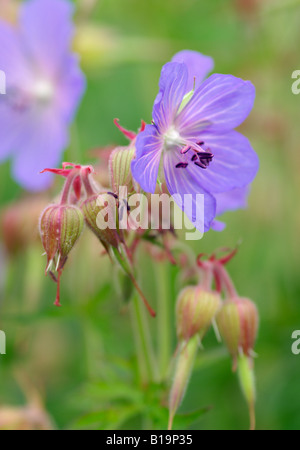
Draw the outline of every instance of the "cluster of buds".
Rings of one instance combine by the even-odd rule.
[[[109,161],[110,187],[105,189],[96,184],[94,177],[94,169],[90,166],[83,166],[70,163],[63,163],[62,169],[44,169],[43,172],[49,172],[66,177],[59,204],[51,204],[45,208],[40,218],[40,233],[42,242],[47,258],[46,271],[57,284],[56,306],[60,306],[60,278],[70,252],[80,237],[85,223],[99,240],[112,261],[116,260],[129,278],[139,293],[151,315],[155,317],[155,313],[148,303],[134,277],[132,250],[127,245],[125,239],[126,231],[119,225],[123,215],[128,213],[128,205],[124,200],[122,205],[118,197],[120,186],[125,186],[130,195],[139,189],[131,177],[130,165],[134,155],[134,144],[136,135],[122,128],[116,119],[115,123],[118,127],[130,140],[130,146],[115,149],[112,153]],[[142,123],[141,131],[146,124]]]
[[[203,261],[203,255],[199,255],[197,261],[198,273],[200,277],[198,285],[185,287],[179,295],[176,307],[176,319],[178,342],[177,359],[174,378],[170,393],[169,406],[170,415],[169,424],[171,429],[174,416],[182,400],[193,366],[199,342],[212,324],[223,339],[233,359],[233,372],[237,369],[242,390],[248,403],[250,418],[250,428],[254,430],[255,422],[254,404],[255,400],[255,388],[253,366],[254,347],[258,328],[258,314],[256,306],[251,300],[239,296],[229,275],[224,266],[229,262],[236,253],[235,250],[218,259],[215,254]]]

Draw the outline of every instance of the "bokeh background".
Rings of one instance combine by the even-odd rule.
[[[252,81],[257,91],[255,107],[241,130],[250,139],[260,158],[260,170],[252,188],[248,209],[226,214],[227,227],[222,233],[208,232],[202,240],[190,243],[191,251],[211,253],[217,247],[233,247],[241,241],[238,254],[228,267],[240,294],[255,300],[260,314],[260,330],[256,348],[258,355],[255,364],[257,383],[257,429],[300,429],[300,357],[292,354],[292,331],[300,328],[300,294],[299,251],[300,209],[299,205],[300,135],[299,129],[300,97],[292,93],[292,72],[300,68],[299,48],[300,36],[300,2],[289,0],[102,0],[94,1],[77,0],[76,27],[74,46],[81,56],[83,69],[88,79],[87,90],[71,132],[71,143],[64,156],[65,160],[99,163],[100,148],[127,144],[112,122],[116,116],[126,128],[136,130],[142,118],[149,121],[162,65],[181,49],[193,49],[214,57],[216,73],[229,73]],[[62,309],[54,309],[55,285],[44,274],[44,259],[34,223],[44,205],[58,194],[61,184],[59,179],[50,191],[37,197],[22,191],[10,177],[10,162],[0,165],[1,242],[0,247],[0,327],[7,335],[7,354],[0,356],[0,419],[14,425],[22,415],[23,426],[35,427],[128,429],[133,428],[165,428],[167,415],[158,385],[144,391],[139,387],[135,369],[135,349],[128,310],[117,287],[119,277],[101,251],[93,237],[85,235],[70,257],[62,282]],[[180,409],[182,413],[203,408],[208,411],[192,423],[180,424],[197,429],[246,429],[248,425],[247,409],[239,389],[236,377],[231,371],[231,362],[223,346],[217,343],[212,332],[204,341],[205,351],[199,353],[186,397]],[[169,352],[174,352],[176,344],[173,310],[180,283],[178,269],[159,264],[147,253],[139,257],[139,270],[145,292],[155,306],[165,294],[172,309],[170,316],[171,341]],[[13,20],[14,13],[10,6],[0,9],[1,16]],[[155,320],[150,327],[158,348],[160,341]],[[163,275],[168,287],[164,294],[159,280]]]

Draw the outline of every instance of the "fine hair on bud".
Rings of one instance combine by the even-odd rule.
[[[179,295],[176,306],[177,335],[179,340],[188,340],[197,333],[201,338],[210,326],[213,319],[221,306],[221,299],[219,294],[204,288],[200,285],[198,286],[189,286],[183,289]]]
[[[256,305],[250,299],[239,297],[234,297],[225,301],[216,318],[219,330],[232,356],[235,360],[241,351],[246,355],[250,356],[254,346],[258,329],[258,313]]]
[[[94,234],[95,234],[106,249],[110,246],[118,248],[120,241],[120,237],[117,230],[117,203],[115,197],[109,193],[103,193],[99,194],[96,194],[83,201],[81,208],[87,225]],[[107,214],[107,221],[105,217]],[[101,198],[101,204],[99,201]],[[106,226],[102,226],[106,224]]]

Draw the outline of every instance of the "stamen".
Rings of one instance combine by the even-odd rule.
[[[191,146],[187,145],[186,146],[182,148],[180,153],[183,154],[187,153],[190,149],[191,151]]]
[[[205,169],[208,167],[201,162],[196,161],[194,164],[199,167]]]
[[[214,155],[208,150],[206,151],[202,151],[196,152],[196,153],[191,159],[194,164],[201,168],[206,169],[209,165],[212,160]]]
[[[116,199],[118,199],[118,195],[112,192],[107,192],[107,194],[112,196]]]
[[[181,162],[175,165],[177,166],[174,167],[179,168],[184,168],[185,169],[188,165],[188,163],[185,163]]]

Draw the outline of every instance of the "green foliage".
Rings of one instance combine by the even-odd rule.
[[[256,349],[259,356],[255,362],[257,385],[257,428],[262,429],[298,429],[300,421],[300,366],[298,357],[291,353],[291,333],[300,327],[299,303],[300,293],[299,262],[299,114],[300,98],[291,93],[291,73],[299,68],[299,1],[258,1],[258,12],[244,14],[236,9],[237,1],[159,0],[148,2],[137,0],[102,0],[88,20],[100,30],[105,30],[110,39],[105,56],[92,67],[85,65],[88,88],[72,131],[72,142],[63,159],[84,163],[97,161],[93,149],[113,144],[124,145],[125,141],[113,124],[113,117],[119,117],[123,125],[133,130],[139,129],[140,119],[150,120],[153,101],[156,94],[161,65],[182,48],[191,48],[215,57],[216,72],[233,74],[251,80],[257,88],[256,106],[243,128],[260,157],[260,171],[251,191],[248,210],[226,214],[227,227],[223,233],[208,232],[202,240],[191,244],[191,251],[211,253],[215,248],[226,246],[234,247],[239,240],[243,241],[237,256],[230,264],[229,269],[240,294],[253,299],[258,306],[260,317],[260,331]],[[133,429],[166,429],[168,420],[167,399],[168,386],[165,380],[142,385],[137,365],[137,355],[131,327],[129,305],[124,300],[132,293],[128,280],[112,272],[109,260],[102,256],[96,238],[78,243],[70,257],[62,281],[62,309],[54,309],[55,286],[43,273],[45,261],[41,256],[42,248],[40,244],[6,260],[4,287],[0,284],[0,328],[7,333],[7,355],[0,357],[0,405],[24,405],[31,396],[28,384],[37,388],[46,408],[58,428]],[[174,421],[174,429],[245,429],[248,423],[247,410],[239,390],[236,376],[231,373],[231,361],[222,347],[210,332],[203,342],[205,349],[197,358],[195,368],[183,403]],[[10,177],[10,162],[0,165],[0,207],[25,195]],[[158,303],[154,264],[147,255],[138,261],[146,296],[152,304]],[[167,279],[167,290],[170,296],[171,352],[176,349],[174,304],[179,284],[179,269],[173,268]],[[161,348],[154,319],[149,326],[155,341],[155,349]],[[49,195],[53,198],[58,192],[61,184],[59,180]]]

